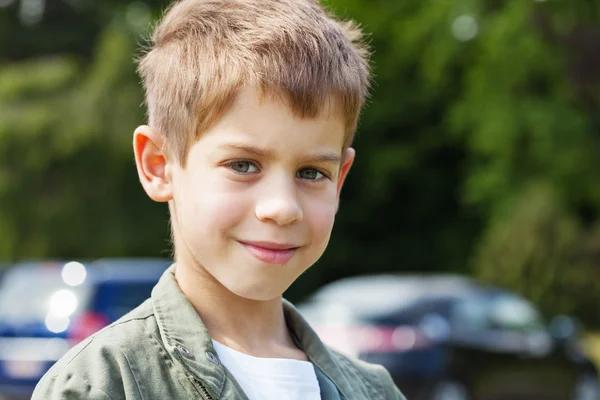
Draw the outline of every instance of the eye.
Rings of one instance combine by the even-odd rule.
[[[258,171],[258,169],[255,164],[250,161],[245,160],[241,160],[237,161],[229,162],[228,167],[237,173],[246,174],[250,173],[254,173]]]
[[[320,180],[325,177],[323,173],[314,168],[303,168],[297,172],[297,177],[303,179],[315,181]]]

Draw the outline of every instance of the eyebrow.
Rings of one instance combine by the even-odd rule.
[[[267,150],[263,149],[253,146],[242,144],[227,143],[219,146],[225,150],[234,151],[240,151],[251,154],[258,157],[267,158],[272,158],[274,157],[273,153]],[[341,163],[341,156],[334,152],[319,152],[311,154],[301,158],[307,162],[329,162],[339,164]]]

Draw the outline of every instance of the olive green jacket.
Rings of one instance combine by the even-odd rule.
[[[151,298],[124,317],[75,346],[50,369],[38,384],[33,394],[32,400],[84,399],[93,400],[142,400],[156,399],[160,400],[187,399],[219,400],[248,399],[229,371],[220,363],[207,329],[177,284],[171,268],[167,270],[153,290]],[[287,323],[293,337],[315,367],[323,400],[405,400],[384,368],[349,358],[327,348],[293,306],[284,300],[284,311]]]

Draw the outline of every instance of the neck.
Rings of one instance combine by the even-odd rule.
[[[233,349],[257,357],[286,358],[305,359],[306,357],[294,344],[285,321],[282,304],[282,297],[264,301],[248,299],[231,292],[200,266],[178,260],[175,269],[175,277],[181,289],[205,324],[212,339]]]

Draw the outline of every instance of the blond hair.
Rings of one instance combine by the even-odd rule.
[[[344,146],[351,145],[360,111],[367,95],[369,84],[368,51],[361,31],[351,22],[342,22],[329,15],[313,0],[182,0],[171,5],[153,32],[151,49],[139,60],[138,71],[143,81],[150,125],[166,138],[167,148],[185,166],[187,151],[197,138],[227,111],[242,88],[248,86],[256,87],[264,94],[274,95],[286,102],[296,116],[303,118],[317,116],[332,98],[335,103],[335,109],[345,121],[346,135]]]

